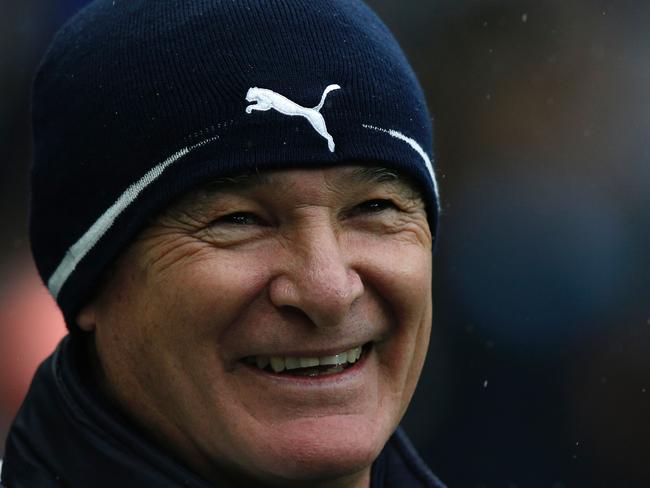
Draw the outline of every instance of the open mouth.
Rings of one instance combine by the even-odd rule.
[[[273,356],[251,356],[244,358],[244,362],[266,372],[275,374],[312,377],[322,376],[340,373],[351,367],[365,357],[371,346],[371,342],[363,346],[359,346],[336,354],[319,357],[299,357],[289,356],[285,357]]]

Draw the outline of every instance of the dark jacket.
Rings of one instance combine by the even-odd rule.
[[[208,488],[210,485],[155,446],[132,424],[111,407],[89,378],[87,362],[83,358],[83,348],[79,340],[66,337],[55,351],[38,369],[26,398],[13,424],[7,441],[4,462],[2,466],[2,484],[8,488],[91,487],[95,488],[136,487],[179,487]],[[389,487],[421,487],[444,488],[443,484],[432,474],[417,454],[403,432],[399,429],[391,438],[372,467],[372,488]]]

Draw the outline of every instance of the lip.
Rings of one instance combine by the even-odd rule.
[[[361,374],[367,363],[369,358],[374,352],[373,342],[367,342],[362,347],[362,353],[360,357],[356,362],[340,372],[325,375],[313,376],[304,376],[275,373],[264,370],[240,360],[240,364],[245,370],[254,374],[259,378],[283,384],[310,385],[323,385],[326,383],[338,383],[342,381],[351,380]],[[323,352],[315,353],[311,352],[306,354],[316,354],[320,356],[330,355],[342,351],[341,349],[335,350],[330,349]],[[308,357],[310,356],[303,356],[289,354],[286,356]]]
[[[250,355],[239,359],[239,361],[243,361],[248,357],[255,356],[278,357],[320,357],[333,355],[348,351],[357,347],[362,347],[364,350],[377,341],[361,341],[350,345],[336,346],[325,349],[303,350],[286,350],[282,352],[263,352]]]

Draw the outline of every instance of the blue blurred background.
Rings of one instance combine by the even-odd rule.
[[[437,169],[443,196],[443,219],[434,275],[434,329],[427,367],[405,422],[406,429],[434,471],[451,487],[553,487],[650,487],[650,28],[650,2],[583,0],[400,0],[374,0],[370,2],[396,34],[420,77],[434,115]],[[0,7],[0,377],[0,442],[37,363],[63,332],[61,321],[34,274],[26,236],[28,175],[30,157],[29,88],[34,69],[56,28],[85,2],[66,0],[2,0]]]

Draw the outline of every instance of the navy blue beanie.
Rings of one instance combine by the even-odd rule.
[[[437,227],[438,198],[432,160],[432,127],[422,90],[396,41],[378,17],[359,0],[97,0],[85,8],[60,30],[41,64],[34,85],[33,116],[35,153],[32,175],[31,244],[38,270],[61,308],[70,329],[79,310],[90,297],[105,270],[148,222],[177,196],[212,178],[270,169],[355,164],[369,164],[398,170],[416,179],[424,190],[433,235]]]

